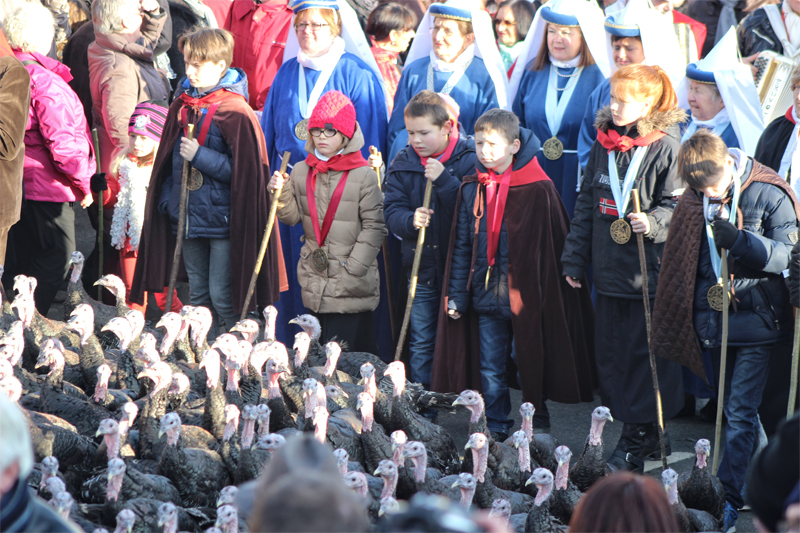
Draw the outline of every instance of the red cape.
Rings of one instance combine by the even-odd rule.
[[[696,43],[698,55],[699,57],[702,53],[703,47],[707,33],[707,29],[704,24],[691,18],[686,15],[675,10],[672,10],[673,18],[673,22],[677,24],[686,24],[690,26]]]
[[[223,101],[213,117],[232,153],[230,238],[231,242],[231,286],[234,309],[239,313],[242,309],[269,213],[266,185],[270,172],[263,133],[253,112],[242,98],[228,98]],[[171,170],[173,148],[181,133],[178,114],[183,101],[176,99],[170,107],[150,181],[145,209],[145,217],[130,298],[133,302],[142,304],[144,291],[162,292],[169,282],[176,239],[168,215],[159,212],[158,202],[164,178]],[[279,292],[288,288],[277,223],[273,230],[257,282],[250,310],[257,304],[262,307],[273,303],[279,299]],[[194,109],[189,108],[188,119],[195,124],[199,122]]]
[[[508,237],[508,281],[516,353],[523,399],[540,409],[543,392],[549,400],[567,403],[591,401],[597,382],[594,357],[594,311],[586,281],[579,290],[571,288],[563,277],[560,259],[569,226],[566,210],[552,182],[534,158],[528,165],[514,172],[503,218]],[[477,314],[471,308],[457,320],[449,319],[446,314],[451,262],[457,222],[457,215],[453,223],[444,278],[431,389],[440,392],[460,392],[465,389],[481,390],[480,361]],[[485,187],[479,186],[476,202],[485,203]],[[464,178],[462,186],[478,180],[477,174]],[[462,196],[459,192],[455,213],[459,212]],[[509,367],[509,379],[513,380],[513,370]],[[486,252],[473,250],[473,262],[476,254]]]

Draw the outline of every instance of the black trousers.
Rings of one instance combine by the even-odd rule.
[[[344,351],[363,352],[378,354],[378,350],[375,336],[374,311],[344,314],[340,313],[312,313],[320,322],[322,334],[321,339],[323,344],[336,337],[336,341],[347,345]]]
[[[36,278],[38,283],[34,295],[37,310],[43,315],[47,314],[55,296],[66,277],[69,267],[70,256],[76,248],[75,235],[75,218],[72,203],[23,200],[20,219],[9,231],[4,285],[10,288],[13,284],[13,277],[20,274]]]

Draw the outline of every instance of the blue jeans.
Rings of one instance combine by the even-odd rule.
[[[190,284],[190,297],[191,305],[207,307],[215,317],[217,323],[221,321],[226,331],[235,325],[239,317],[233,307],[231,288],[230,249],[230,239],[193,238],[184,240],[183,245],[183,257]]]
[[[487,424],[490,431],[508,433],[514,422],[508,418],[511,408],[511,403],[508,385],[506,360],[512,354],[513,332],[511,320],[485,315],[479,315],[480,359],[480,369]]]
[[[742,490],[746,480],[749,463],[759,444],[760,423],[757,412],[768,375],[771,346],[756,346],[754,347],[729,347],[727,357],[724,413],[727,418],[724,452],[719,467],[718,476],[726,491],[726,500],[737,510],[743,506]],[[720,350],[715,348],[712,359],[716,375],[719,375],[720,363]]]
[[[411,381],[421,383],[425,389],[429,389],[431,380],[432,364],[437,331],[437,326],[441,295],[439,291],[426,284],[417,284],[415,295],[410,315],[409,344],[411,375]]]

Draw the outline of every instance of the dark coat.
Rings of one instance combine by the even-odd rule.
[[[507,311],[514,331],[514,342],[523,398],[541,409],[543,396],[565,404],[591,400],[597,383],[594,360],[593,326],[594,316],[588,285],[573,290],[561,275],[560,257],[569,224],[567,212],[553,183],[540,167],[535,157],[540,141],[528,130],[522,129],[522,147],[513,165],[512,184],[519,174],[518,184],[510,188],[503,216],[502,234],[488,293],[483,289],[487,263],[486,256],[485,220],[479,224],[476,240],[475,211],[485,208],[485,186],[479,186],[477,174],[465,178],[457,202],[458,219],[454,223],[450,240],[451,245],[443,285],[462,300],[473,301],[475,305],[460,308],[462,317],[456,321],[447,317],[447,290],[442,293],[431,384],[432,390],[454,393],[468,388],[480,390],[481,384],[477,316],[483,309]],[[469,287],[470,258],[473,254],[462,249],[465,242],[474,252],[474,274]],[[459,278],[450,278],[456,268],[460,269]],[[458,268],[455,258],[457,252],[460,257]],[[473,222],[462,223],[462,218]],[[460,279],[456,288],[454,279]]]
[[[186,238],[206,238],[225,239],[230,236],[232,150],[224,138],[214,116],[206,137],[191,162],[191,166],[202,172],[204,179],[200,190],[188,192],[187,211]],[[171,221],[173,232],[177,232],[180,204],[180,182],[184,159],[180,154],[180,142],[183,137],[182,131],[173,147],[171,172],[165,176],[160,195],[159,206],[160,213],[168,213]],[[223,90],[237,94],[247,98],[247,78],[243,71],[232,67],[223,77],[219,84],[205,94]],[[197,96],[190,87],[188,80],[184,79],[180,83],[176,97],[188,90],[190,95]],[[195,131],[196,136],[201,130],[207,115],[204,114]]]
[[[11,54],[5,55],[0,47],[0,108],[1,112],[0,119],[0,229],[8,228],[19,220],[23,190],[23,169],[25,149],[24,140],[28,119],[30,100],[30,77],[25,67]],[[0,30],[0,39],[5,43],[5,38]],[[4,258],[0,257],[0,263]]]
[[[477,162],[473,138],[461,136],[445,166],[444,171],[433,183],[430,207],[434,212],[425,235],[425,243],[420,262],[418,282],[440,291],[443,277],[457,194],[464,176],[474,173]],[[419,155],[408,145],[399,152],[387,171],[385,190],[385,216],[387,228],[402,241],[402,253],[403,265],[410,271],[416,250],[418,231],[413,225],[414,211],[423,204],[426,181]]]
[[[783,47],[772,27],[767,14],[765,8],[761,7],[748,14],[740,23],[738,27],[738,38],[740,51],[743,57],[748,57],[752,55],[766,50],[770,50],[783,55]]]
[[[690,0],[682,11],[686,15],[706,25],[707,33],[702,51],[698,51],[701,57],[705,57],[716,44],[716,38],[717,26],[722,7],[720,0]],[[740,0],[734,9],[737,21],[741,21],[747,13],[743,12],[747,5],[746,0]]]
[[[245,100],[237,96],[223,100],[213,118],[232,152],[230,187],[231,289],[234,308],[238,312],[242,310],[269,212],[266,185],[270,174],[263,134],[254,113]],[[169,282],[176,239],[172,231],[169,217],[159,211],[159,194],[164,180],[173,170],[173,148],[182,131],[179,115],[183,102],[177,99],[170,107],[159,148],[155,158],[145,206],[145,221],[142,229],[139,253],[129,298],[132,302],[142,303],[144,291],[161,292]],[[287,287],[278,231],[274,226],[253,296],[250,311],[257,305],[261,307],[274,303],[279,297],[279,290]],[[198,111],[188,107],[187,119],[196,125],[199,121]]]
[[[51,505],[35,495],[33,488],[28,487],[24,480],[18,480],[12,489],[2,496],[2,505],[0,509],[0,524],[5,533],[29,532],[52,533],[77,533],[84,531],[72,520],[62,518]]]
[[[565,276],[582,278],[591,264],[593,268],[593,283],[597,292],[607,296],[630,299],[642,299],[641,272],[636,238],[632,237],[625,245],[615,244],[610,235],[611,224],[619,217],[615,214],[603,213],[603,205],[614,200],[608,180],[608,151],[596,141],[592,148],[571,224],[570,232],[561,257]],[[679,186],[677,176],[676,162],[680,141],[679,126],[686,116],[682,109],[674,109],[667,112],[655,112],[640,121],[627,135],[633,139],[656,131],[662,131],[668,134],[651,144],[639,170],[634,186],[639,191],[642,211],[648,214],[651,229],[644,239],[650,294],[655,294],[661,258],[675,201],[674,195]],[[613,126],[609,107],[598,111],[596,123],[599,129],[606,131]],[[616,159],[620,178],[624,177],[632,156],[633,150],[617,154]],[[633,211],[631,201],[625,215]]]
[[[729,344],[733,346],[771,344],[792,333],[792,313],[787,301],[788,294],[782,274],[788,265],[791,246],[798,240],[797,218],[792,199],[783,190],[770,184],[755,181],[742,191],[739,203],[741,217],[739,237],[729,251],[733,276],[734,307],[729,315]],[[721,313],[710,309],[707,300],[707,292],[717,281],[711,263],[707,238],[701,238],[694,302],[694,324],[696,333],[703,348],[715,348],[721,344]],[[742,179],[746,181],[752,172],[772,172],[760,165],[754,169],[752,160],[748,159],[747,168]]]
[[[787,182],[759,163],[748,163],[737,222],[745,228],[730,251],[729,259],[734,291],[730,314],[730,338],[738,344],[748,344],[738,334],[754,335],[753,345],[760,338],[764,344],[769,332],[776,337],[791,335],[791,328],[785,326],[788,299],[781,272],[788,267],[792,238],[797,239],[797,219],[800,213],[796,197]],[[651,351],[658,356],[683,364],[702,378],[706,377],[699,346],[719,345],[718,331],[695,331],[698,321],[693,315],[700,310],[708,312],[706,302],[695,303],[696,294],[703,291],[695,285],[705,281],[706,292],[710,284],[702,273],[702,248],[705,238],[702,195],[688,188],[676,206],[661,268],[664,281],[658,286],[652,316]],[[742,318],[734,317],[741,312]]]
[[[797,242],[792,250],[790,260],[790,276],[788,281],[788,285],[790,294],[790,302],[792,306],[800,308],[800,242]]]
[[[757,145],[754,157],[755,160],[777,172],[779,171],[782,159],[795,125],[793,121],[785,115],[774,120],[766,127],[761,136]],[[791,109],[787,115],[791,116]]]

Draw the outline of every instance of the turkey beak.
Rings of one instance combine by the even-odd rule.
[[[293,324],[297,325],[298,323],[297,317],[293,319],[289,320],[288,324]]]
[[[379,476],[380,468],[378,468],[378,470],[377,468],[373,474],[373,476]]]
[[[98,285],[106,287],[107,285],[107,281],[103,278],[101,278],[99,279],[93,283],[93,286],[97,286]]]
[[[532,475],[527,481],[526,480],[525,486],[527,486],[535,482]]]
[[[462,485],[460,479],[458,479],[452,484],[451,488],[455,488],[463,486]]]
[[[385,514],[385,510],[382,508],[380,508],[378,512],[378,516],[381,517]]]
[[[158,438],[160,439],[166,432],[163,428],[159,428]]]
[[[98,430],[96,432],[95,437],[98,437],[103,434],[102,433],[100,429],[98,427]],[[109,476],[110,478],[110,473]]]
[[[452,405],[453,407],[458,406],[465,406],[465,404],[460,396],[453,401]]]

